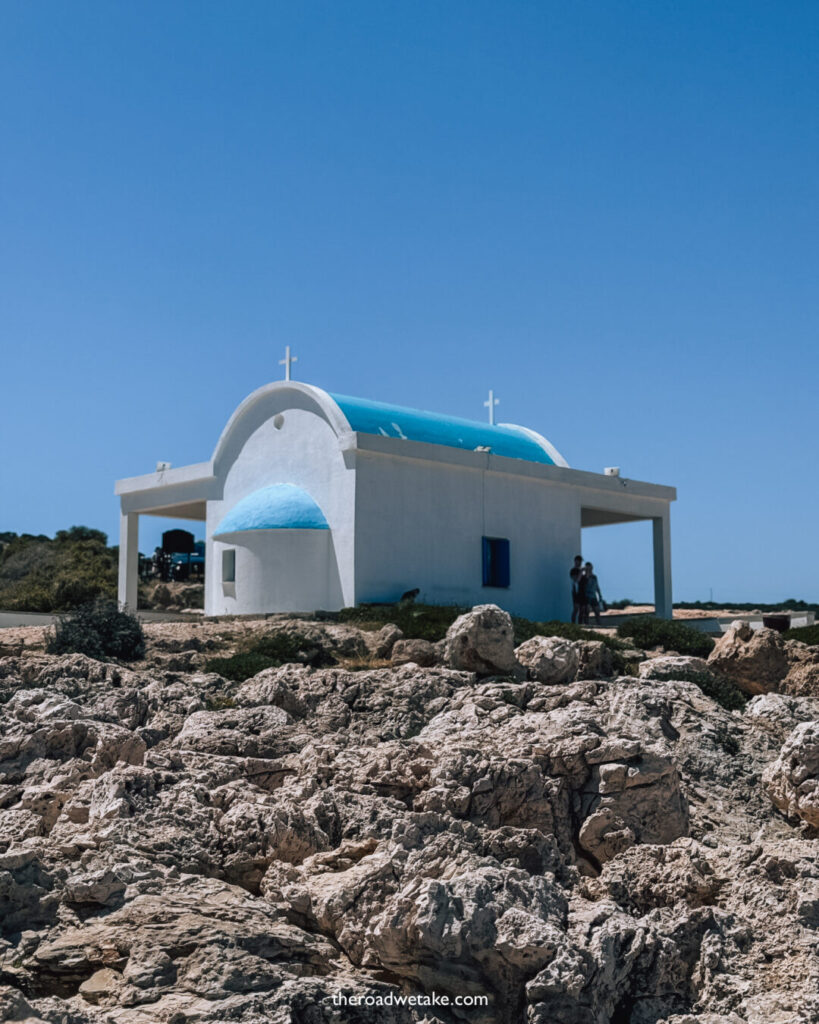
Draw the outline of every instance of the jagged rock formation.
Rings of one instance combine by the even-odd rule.
[[[784,692],[798,695],[819,696],[819,650],[794,640],[786,640],[777,631],[763,628],[755,631],[745,622],[737,621],[718,641],[708,659],[708,666],[730,678],[739,688],[752,695],[770,692]]]
[[[644,678],[611,678],[611,655],[598,643],[537,642],[516,655],[503,613],[485,607],[452,628],[446,645],[416,645],[391,626],[370,634],[327,623],[260,623],[257,629],[299,629],[315,642],[386,667],[284,665],[236,685],[200,668],[216,626],[155,627],[147,661],[132,668],[28,652],[0,662],[0,1019],[58,1024],[136,1024],[237,1021],[243,1024],[457,1024],[807,1024],[819,1018],[818,699],[773,691],[754,697],[743,711],[725,711],[692,682],[674,681],[674,657],[645,661]]]

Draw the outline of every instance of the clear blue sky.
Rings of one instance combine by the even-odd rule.
[[[289,342],[299,355],[296,376],[331,390],[482,419],[488,387],[500,397],[499,418],[539,429],[580,469],[620,465],[627,476],[678,486],[672,517],[675,598],[752,600],[819,599],[816,535],[819,228],[819,4],[808,2],[441,2],[40,2],[5,0],[0,9],[0,320],[3,389],[0,407],[0,529],[48,533],[79,522],[117,534],[114,479],[152,470],[158,458],[178,464],[207,460],[229,414],[248,392],[281,374],[277,362]],[[585,553],[595,560],[606,597],[651,595],[650,536],[641,524],[584,532]],[[151,551],[161,524],[143,520],[140,548]]]

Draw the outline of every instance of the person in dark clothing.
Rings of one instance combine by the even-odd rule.
[[[594,616],[596,625],[600,626],[600,615],[601,607],[605,610],[605,604],[603,600],[597,577],[594,573],[592,563],[587,562],[584,569],[583,575],[586,582],[585,591],[587,603],[587,609],[586,622],[588,622],[588,612],[589,606]]]
[[[571,623],[577,623],[579,620],[579,613],[580,609],[578,589],[579,580],[582,574],[580,569],[575,568],[570,569],[570,575],[572,590],[572,600],[573,604],[571,618]]]
[[[583,625],[588,624],[589,618],[588,580],[586,574],[580,570],[577,580],[577,623]]]
[[[579,579],[582,574],[582,556],[579,555],[574,557],[574,566],[570,571],[570,575],[572,590],[572,599],[573,605],[571,618],[571,622],[575,623],[579,622],[578,584]]]

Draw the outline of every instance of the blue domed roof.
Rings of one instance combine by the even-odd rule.
[[[255,491],[238,502],[222,520],[214,532],[214,536],[246,531],[278,529],[330,529],[327,521],[319,506],[307,492],[293,484],[284,483],[269,486]]]
[[[449,446],[472,451],[485,446],[495,455],[554,465],[567,465],[562,457],[548,442],[533,431],[513,425],[494,425],[331,393],[332,398],[346,417],[353,431]]]

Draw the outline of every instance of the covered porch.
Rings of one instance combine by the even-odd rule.
[[[581,529],[633,522],[650,521],[652,526],[654,613],[657,618],[671,619],[673,614],[672,595],[670,530],[670,504],[666,500],[662,505],[633,494],[620,496],[615,494],[607,495],[605,503],[581,506]]]
[[[205,522],[207,515],[207,500],[217,496],[216,481],[210,462],[173,469],[158,470],[154,473],[117,481],[114,493],[120,497],[120,533],[118,579],[118,600],[120,607],[136,612],[138,604],[139,566],[139,521],[141,516],[148,516]]]

